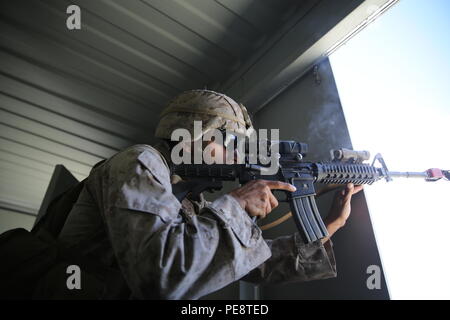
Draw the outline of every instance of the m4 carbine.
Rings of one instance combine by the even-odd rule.
[[[277,173],[270,175],[264,174],[265,166],[246,163],[242,164],[181,164],[172,166],[172,173],[188,180],[173,185],[173,192],[180,201],[189,193],[196,194],[206,191],[221,190],[223,181],[233,181],[238,180],[241,185],[253,180],[259,179],[280,181],[289,183],[297,187],[295,192],[282,191],[286,193],[286,199],[278,200],[289,202],[292,216],[302,238],[305,243],[310,243],[328,236],[328,233],[317,207],[315,199],[316,191],[314,187],[315,183],[339,185],[351,183],[358,185],[371,184],[383,178],[390,182],[394,177],[423,178],[427,181],[436,181],[442,178],[450,180],[450,170],[430,169],[424,172],[393,172],[388,170],[382,156],[378,153],[374,158],[372,164],[364,163],[370,156],[369,152],[344,149],[331,150],[332,160],[327,162],[307,162],[303,160],[307,152],[307,144],[293,141],[279,141],[270,143],[270,147],[277,143],[279,152]],[[374,166],[377,161],[380,166]]]

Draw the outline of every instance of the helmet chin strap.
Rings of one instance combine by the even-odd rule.
[[[239,105],[243,114],[247,130],[253,128],[252,122],[246,107],[241,103],[239,103]]]

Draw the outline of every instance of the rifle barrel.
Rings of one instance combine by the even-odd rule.
[[[389,176],[395,178],[401,177],[408,178],[420,178],[425,179],[429,177],[426,171],[424,172],[405,172],[389,171]]]

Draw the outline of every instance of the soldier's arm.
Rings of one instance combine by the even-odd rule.
[[[135,297],[140,298],[195,299],[219,289],[240,278],[269,258],[271,253],[259,230],[231,196],[227,195],[216,200],[210,206],[203,208],[201,214],[187,219],[180,217],[180,204],[171,191],[168,169],[158,154],[150,149],[138,149],[123,152],[104,164],[96,173],[91,182],[94,189],[99,190],[95,196],[101,204],[101,209],[119,266]]]
[[[361,191],[364,187],[348,184],[345,189],[336,193],[331,209],[325,221],[329,235],[327,238],[305,245],[300,240],[298,233],[291,236],[281,237],[274,240],[269,240],[268,244],[272,252],[272,257],[267,261],[249,274],[244,280],[256,283],[268,283],[297,282],[328,278],[336,276],[336,265],[330,237],[338,230],[344,226],[350,215],[351,209],[351,200],[353,195]]]
[[[293,235],[280,237],[273,240],[266,240],[271,249],[272,257],[245,276],[242,280],[258,284],[276,284],[294,282],[301,282],[336,277],[336,264],[331,241],[329,240],[323,244],[320,240],[307,245],[303,244],[297,232]]]

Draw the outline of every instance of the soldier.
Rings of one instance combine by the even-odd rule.
[[[134,298],[143,299],[196,299],[215,291],[239,279],[261,284],[322,279],[336,276],[335,262],[330,239],[324,239],[305,245],[301,242],[298,233],[268,241],[263,239],[259,228],[250,217],[265,217],[279,204],[270,190],[275,189],[294,191],[294,187],[286,183],[260,180],[250,182],[218,198],[212,202],[207,202],[202,195],[196,198],[187,197],[180,203],[172,192],[172,186],[179,178],[170,174],[171,133],[178,128],[186,128],[191,134],[192,140],[201,139],[203,134],[212,129],[219,129],[244,134],[253,128],[245,107],[225,95],[207,90],[192,90],[183,93],[171,101],[162,114],[155,134],[162,142],[154,147],[147,145],[136,145],[118,153],[92,170],[77,202],[70,213],[59,238],[66,246],[83,242],[82,252],[87,256],[93,256],[103,264],[120,270]],[[344,225],[350,213],[351,196],[362,188],[350,186],[337,196],[326,223],[330,236]],[[194,136],[193,120],[202,120],[202,131],[200,136]],[[224,146],[210,140],[209,145],[216,153],[224,154]]]

